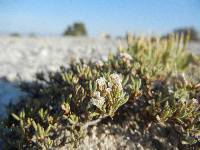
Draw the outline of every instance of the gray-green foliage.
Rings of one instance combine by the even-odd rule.
[[[29,149],[33,148],[38,149],[45,149],[62,146],[70,143],[72,147],[76,146],[81,138],[85,135],[85,131],[92,121],[104,119],[119,118],[124,114],[134,112],[131,116],[138,116],[137,121],[146,124],[160,124],[164,126],[179,127],[183,130],[179,131],[182,136],[179,144],[187,143],[196,143],[200,132],[199,120],[200,116],[199,100],[200,86],[198,86],[199,79],[190,80],[184,75],[189,69],[191,64],[195,69],[195,65],[199,65],[199,57],[191,55],[185,51],[186,46],[181,39],[177,39],[175,35],[166,40],[160,40],[152,41],[144,38],[140,39],[128,38],[128,49],[120,49],[116,55],[110,54],[107,61],[90,62],[85,63],[82,59],[77,63],[72,63],[68,69],[61,67],[59,71],[54,73],[48,73],[47,77],[42,73],[36,74],[36,81],[31,84],[23,84],[20,86],[30,94],[27,100],[19,102],[19,104],[9,107],[9,117],[3,121],[3,129],[1,133],[1,137],[4,142],[4,147],[8,149]]]

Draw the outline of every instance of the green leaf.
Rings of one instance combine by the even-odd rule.
[[[18,121],[22,120],[15,114],[13,112],[12,115],[11,113],[12,117]]]

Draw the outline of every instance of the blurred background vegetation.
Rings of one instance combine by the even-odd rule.
[[[66,36],[86,36],[87,35],[87,31],[84,23],[80,22],[76,22],[74,23],[73,24],[73,25],[68,26],[66,30],[64,31],[63,35]]]
[[[169,33],[163,36],[162,38],[169,38],[171,34],[175,34],[180,38],[182,36],[187,37],[185,36],[190,35],[190,41],[191,41],[195,42],[200,41],[199,33],[197,29],[193,27],[187,27],[183,28],[178,28],[173,30],[172,33]]]

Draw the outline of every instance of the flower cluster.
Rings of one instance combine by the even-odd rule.
[[[93,92],[91,100],[91,103],[104,113],[111,116],[115,114],[113,113],[125,102],[122,102],[128,99],[124,98],[125,95],[123,93],[122,80],[120,76],[118,74],[114,73],[109,76],[108,80],[107,81],[104,77],[100,77],[100,78],[96,80],[97,88],[97,90]]]
[[[195,105],[199,105],[199,103],[198,99],[193,98],[192,101],[193,104]]]
[[[93,96],[91,100],[92,104],[96,106],[100,109],[103,109],[103,107],[105,103],[105,97],[103,97],[101,96],[99,91],[95,91],[93,94]]]
[[[96,80],[97,85],[99,90],[102,91],[107,87],[106,81],[107,82],[105,78],[104,77],[100,77],[100,78]]]
[[[101,60],[97,60],[93,63],[95,64],[97,68],[101,68],[104,64]]]
[[[108,84],[110,88],[114,88],[114,87],[118,89],[120,91],[122,91],[123,90],[122,85],[122,80],[118,74],[114,73],[115,74],[111,74],[110,77],[111,78],[111,82],[108,83]]]
[[[130,65],[130,61],[133,59],[132,56],[127,53],[123,52],[119,52],[121,53],[118,53],[117,58],[118,56],[118,59],[123,61],[125,64]]]

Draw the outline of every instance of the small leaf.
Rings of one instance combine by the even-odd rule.
[[[13,112],[12,115],[11,113],[12,117],[18,121],[22,120],[15,114]]]

